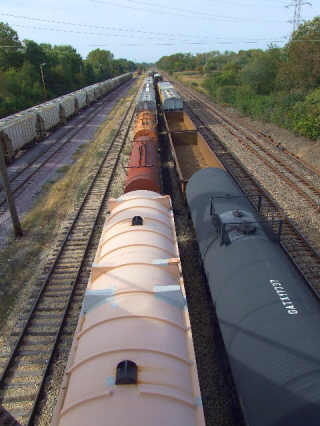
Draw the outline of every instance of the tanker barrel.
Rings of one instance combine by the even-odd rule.
[[[239,395],[247,424],[251,426],[278,426],[283,425],[298,426],[307,425],[318,426],[320,407],[320,340],[320,305],[296,268],[283,251],[279,243],[269,237],[264,228],[262,219],[258,216],[240,189],[226,171],[216,168],[208,168],[196,172],[189,181],[186,190],[186,196],[195,230],[212,299],[214,304],[236,387]]]

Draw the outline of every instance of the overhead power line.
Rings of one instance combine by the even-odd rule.
[[[251,22],[255,22],[258,20],[253,18],[239,17],[229,16],[215,15],[205,12],[200,12],[195,10],[185,9],[181,9],[169,7],[164,8],[164,7],[159,5],[143,2],[136,0],[124,0],[135,5],[133,7],[129,4],[121,4],[121,3],[108,0],[90,0],[91,2],[99,4],[105,4],[110,5],[121,8],[137,10],[141,10],[144,12],[161,14],[162,15],[169,15],[175,17],[179,16],[187,18],[190,18],[194,20],[199,19],[211,21],[218,21],[234,23]],[[261,19],[260,22],[269,23],[284,23],[287,21],[273,20]]]
[[[38,30],[59,32],[67,33],[84,35],[97,36],[105,38],[120,37],[132,38],[133,36],[128,37],[130,36],[119,34],[113,34],[93,32],[83,31],[84,30],[79,31],[68,29],[60,28],[40,27],[22,24],[14,24],[14,26],[18,27],[29,28],[34,30]],[[145,40],[153,40],[158,41],[158,37],[148,37],[140,35],[141,36],[135,36],[133,37]],[[193,44],[193,42],[189,40],[177,40],[176,42],[181,44],[182,42],[186,45]],[[207,42],[199,42],[196,44],[202,44],[204,45],[209,43]]]
[[[38,30],[44,30],[62,32],[67,32],[77,34],[89,35],[103,37],[116,37],[135,38],[147,40],[153,40],[161,42],[159,39],[160,35],[164,38],[166,42],[175,42],[184,43],[188,45],[207,45],[222,40],[224,43],[237,41],[247,43],[268,42],[274,42],[273,38],[248,37],[241,39],[238,37],[234,39],[226,37],[217,36],[213,36],[209,39],[207,34],[205,38],[201,36],[193,40],[193,35],[185,34],[170,34],[144,31],[132,28],[124,28],[106,26],[102,26],[86,23],[88,24],[42,18],[32,16],[18,15],[2,12],[0,12],[0,15],[35,22],[48,23],[60,25],[63,25],[68,28],[64,28],[37,27],[18,24],[12,24],[19,27],[31,28]],[[103,29],[109,32],[102,32],[76,31],[67,27],[77,27],[84,28]],[[276,42],[281,42],[284,40],[278,41]]]
[[[218,37],[205,42],[191,42],[187,40],[183,42],[187,45],[210,45],[215,43],[218,44],[231,44],[236,42],[246,44],[250,44],[262,42],[277,43],[283,43],[285,38],[284,36],[281,40],[267,39],[251,39],[253,40],[245,39],[240,39],[238,38],[226,40]],[[32,26],[21,24],[13,24],[18,27],[29,28],[34,30],[38,30],[58,32],[68,33],[75,34],[96,36],[103,37],[119,37],[119,35],[112,35],[104,33],[99,33],[82,31],[78,31],[67,29],[60,28],[40,27]],[[139,38],[145,40],[154,40],[157,42],[158,40],[152,37],[144,37],[140,36]],[[179,46],[181,49],[181,42],[180,40],[175,43],[169,43],[173,46]],[[94,47],[99,47],[106,46],[106,44],[95,44]],[[160,43],[152,43],[152,45],[160,45]],[[145,43],[141,45],[145,46]],[[165,45],[162,42],[161,45]]]
[[[145,37],[138,37],[143,40],[150,39],[155,40],[155,43],[150,43],[150,45],[155,46],[163,45],[177,46],[180,48],[184,46],[198,45],[202,45],[211,46],[208,48],[213,48],[212,44],[232,44],[236,43],[245,44],[254,44],[258,43],[262,41],[272,43],[283,43],[284,39],[277,40],[271,39],[259,39],[251,40],[245,39],[243,40],[236,38],[233,40],[225,40],[218,38],[211,40],[207,42],[193,42],[185,41],[183,46],[181,46],[181,41],[177,41],[176,43],[163,43],[157,42],[157,39]],[[103,37],[110,37],[110,35],[105,33],[99,33],[80,31],[71,30],[59,28],[41,27],[32,26],[21,24],[14,24],[18,27],[28,28],[36,30],[59,32],[75,34],[96,36]],[[97,44],[89,46],[93,47],[102,47],[107,45],[105,44]],[[125,46],[130,46],[130,44],[126,42]],[[111,35],[111,37],[117,37],[117,35]],[[144,42],[141,46],[145,46]]]
[[[86,28],[103,29],[103,30],[114,31],[122,33],[135,33],[151,35],[163,37],[167,39],[170,38],[179,38],[181,37],[195,39],[199,40],[208,37],[206,36],[201,36],[201,37],[193,35],[192,34],[155,32],[141,30],[137,28],[116,27],[110,26],[103,26],[91,24],[75,23],[75,22],[55,20],[36,17],[32,16],[19,15],[11,14],[13,13],[0,12],[0,15],[24,20],[55,24],[62,25],[74,26]]]

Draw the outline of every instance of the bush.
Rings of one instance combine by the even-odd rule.
[[[242,114],[247,115],[251,115],[253,98],[256,96],[254,92],[250,87],[246,86],[242,86],[237,89],[235,99],[235,106],[239,109]]]
[[[295,106],[290,110],[289,114],[291,125],[292,130],[296,133],[314,140],[320,137],[320,116],[310,109],[310,104],[309,106],[307,98],[305,102],[297,102]]]
[[[251,108],[251,116],[256,119],[261,119],[270,122],[273,111],[275,100],[273,95],[266,96],[260,95],[261,96],[256,96],[252,99]]]
[[[216,98],[216,94],[217,86],[215,81],[212,77],[208,77],[203,83],[203,87],[208,91],[210,96],[215,100]]]
[[[272,122],[280,126],[291,130],[293,129],[292,120],[290,116],[290,112],[297,102],[304,101],[305,97],[304,93],[300,91],[290,93],[284,92],[279,92],[276,94],[274,94],[275,98],[275,101],[271,115],[271,122]]]
[[[230,86],[226,86],[218,87],[216,91],[216,97],[218,102],[227,104],[232,105],[236,104],[235,103],[236,97],[236,93],[238,88],[237,86],[229,85]]]

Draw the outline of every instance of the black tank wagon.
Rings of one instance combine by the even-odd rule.
[[[271,239],[247,199],[229,175],[223,169],[209,168],[198,171],[192,176],[187,185],[186,195],[196,233],[212,299],[215,306],[232,372],[247,424],[251,426],[320,426],[320,304],[277,242]]]

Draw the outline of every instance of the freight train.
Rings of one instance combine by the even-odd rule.
[[[136,107],[137,114],[135,122],[134,131],[133,145],[128,168],[127,179],[124,192],[126,193],[138,189],[160,192],[160,164],[158,150],[159,144],[157,130],[157,108],[155,92],[153,85],[153,79],[149,76],[144,82]]]
[[[110,213],[105,222],[85,296],[60,395],[53,420],[54,426],[87,426],[93,423],[97,426],[167,425],[176,426],[205,426],[192,337],[170,196],[160,194],[160,183],[158,141],[156,129],[157,117],[153,105],[145,102],[145,83],[138,101],[132,151],[124,194],[120,197],[109,201]],[[153,96],[151,84],[147,90]]]
[[[128,80],[132,77],[131,72],[99,83],[95,84],[44,103],[7,117],[0,120],[0,143],[3,144],[6,160],[9,163],[17,152],[28,144],[35,140],[39,140],[47,135],[48,131],[51,130],[60,124],[64,124],[70,117],[77,113],[82,109],[110,92]]]
[[[151,111],[152,113],[156,113],[157,109],[156,99],[155,95],[155,91],[153,85],[153,81],[152,77],[148,77],[144,79],[144,80],[142,89],[136,106],[136,110],[137,112],[142,111]]]
[[[161,107],[164,112],[169,111],[182,111],[183,109],[183,100],[179,94],[178,94],[173,86],[170,82],[166,81],[158,81],[157,85],[160,99],[161,103]]]
[[[116,426],[147,425],[205,425],[187,306],[170,197],[149,188],[161,187],[156,161],[159,143],[156,131],[157,118],[153,109],[142,110],[138,109],[125,195],[109,202],[110,211],[104,227],[93,266],[53,423],[55,426],[92,424]],[[247,426],[319,426],[320,380],[319,374],[320,352],[320,306],[295,267],[283,252],[238,186],[217,160],[217,166],[203,169],[191,176],[187,185],[186,196],[210,290]],[[138,178],[146,172],[148,155],[152,172],[145,178]],[[137,178],[133,178],[131,167]]]

